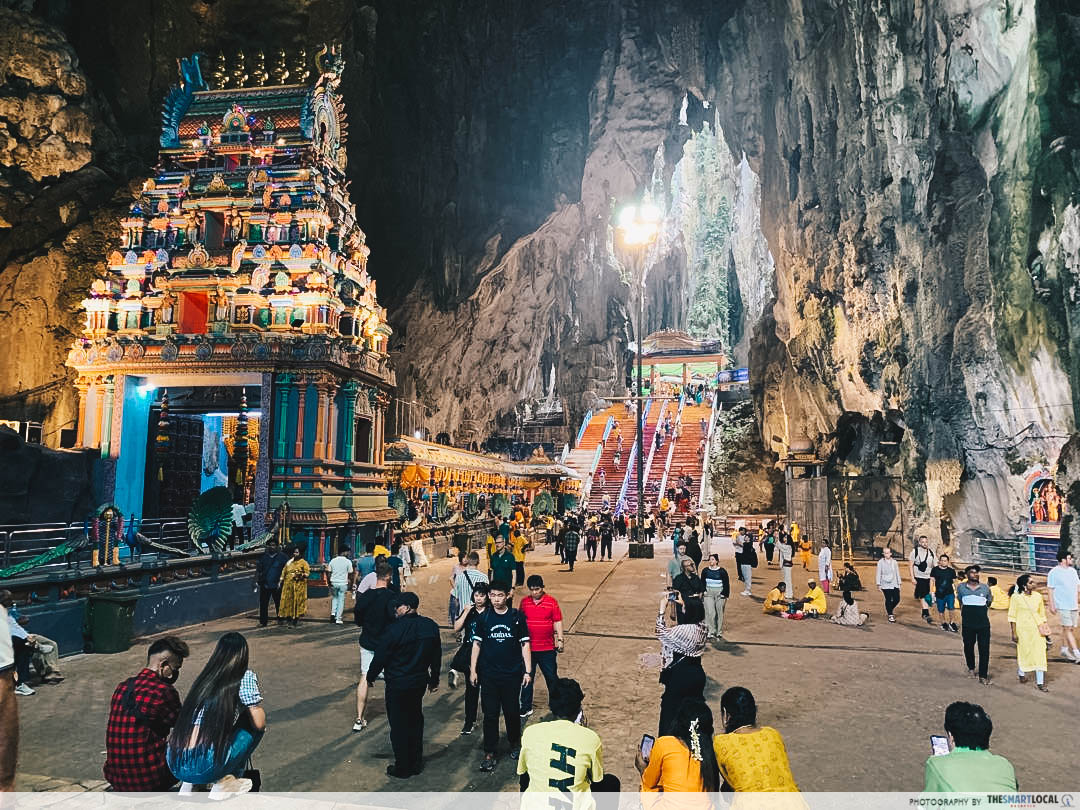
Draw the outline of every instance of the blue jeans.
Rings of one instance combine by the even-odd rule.
[[[242,776],[250,756],[261,740],[263,731],[252,732],[244,728],[239,728],[234,733],[225,762],[219,767],[215,767],[213,746],[200,755],[194,748],[175,753],[171,747],[166,750],[167,763],[175,776],[181,781],[201,785],[217,782],[226,775]]]
[[[342,585],[330,584],[331,598],[331,611],[335,619],[341,620],[344,608],[347,585]]]
[[[750,591],[752,578],[752,565],[744,564],[740,566],[746,591]]]
[[[536,669],[539,668],[543,675],[549,692],[549,696],[558,677],[557,670],[557,653],[554,649],[547,651],[532,651],[532,669],[530,673],[531,677],[528,685],[522,686],[520,705],[522,714],[533,709],[533,691]]]

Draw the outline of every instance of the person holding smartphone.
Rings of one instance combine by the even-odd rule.
[[[941,738],[931,737],[933,754],[926,762],[924,792],[1010,792],[1018,789],[1014,767],[1007,759],[989,752],[989,743],[993,728],[992,721],[980,705],[964,702],[954,702],[948,706],[945,712],[944,724],[947,735],[945,753],[941,754],[942,747]]]
[[[711,804],[707,794],[717,792],[720,786],[717,762],[712,743],[714,729],[712,713],[704,700],[686,699],[680,705],[669,734],[659,737],[651,747],[646,757],[646,738],[635,759],[635,764],[641,776],[642,805],[647,809],[662,806],[662,800],[657,800],[656,793],[703,793],[699,802],[685,796],[678,806],[709,808]]]

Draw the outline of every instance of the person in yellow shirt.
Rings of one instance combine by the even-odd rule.
[[[721,697],[720,714],[723,733],[713,737],[713,747],[719,771],[726,784],[735,792],[776,793],[798,791],[782,737],[773,727],[757,725],[757,705],[750,691],[743,687],[731,687]],[[780,797],[772,796],[762,807],[794,807],[796,803],[783,801]]]
[[[1008,593],[998,585],[996,577],[988,577],[987,581],[992,595],[992,601],[990,605],[990,609],[997,610],[1008,610],[1010,607],[1010,598]]]
[[[778,615],[788,611],[788,607],[786,599],[786,583],[780,581],[776,587],[769,591],[765,599],[763,606],[763,613]]]
[[[582,709],[583,693],[577,681],[561,677],[554,683],[549,702],[554,720],[530,725],[523,733],[516,767],[523,792],[522,808],[548,808],[548,798],[542,794],[559,793],[583,794],[579,802],[575,796],[574,808],[592,807],[594,802],[585,800],[590,792],[618,792],[621,786],[617,777],[604,773],[601,737],[583,723]]]
[[[525,585],[525,548],[527,541],[520,529],[515,529],[512,534],[510,547],[514,557],[515,563],[515,587]]]
[[[488,562],[488,575],[490,580],[492,571],[491,568],[491,559],[495,553],[495,547],[496,543],[494,533],[489,533],[486,539],[486,550]]]
[[[805,570],[809,570],[809,564],[812,553],[813,545],[812,540],[808,537],[804,537],[798,541],[799,556]]]
[[[377,558],[381,555],[384,557],[389,558],[391,553],[389,549],[383,545],[377,544],[373,550],[373,556]]]
[[[801,600],[803,605],[803,611],[808,615],[824,615],[827,611],[827,600],[824,592],[818,585],[814,579],[808,580],[808,590],[806,596]]]

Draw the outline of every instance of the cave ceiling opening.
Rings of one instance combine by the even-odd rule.
[[[182,0],[136,14],[124,3],[40,2],[0,8],[7,80],[1,95],[0,190],[0,417],[43,421],[51,437],[73,421],[77,405],[63,357],[79,326],[79,301],[117,240],[115,224],[154,164],[161,102],[176,79],[176,59],[197,52],[234,62],[237,50],[269,67],[281,51],[310,60],[321,42],[340,41],[346,66],[340,87],[349,117],[348,178],[372,252],[371,269],[395,331],[390,347],[402,390],[432,432],[483,438],[512,430],[524,414],[559,403],[569,437],[585,410],[624,389],[631,305],[609,245],[613,206],[652,191],[666,211],[660,248],[650,273],[648,329],[677,328],[725,341],[736,364],[750,367],[758,430],[774,459],[805,439],[822,458],[878,459],[869,449],[885,441],[887,466],[911,490],[912,511],[933,526],[947,510],[955,531],[1015,537],[1025,517],[1024,476],[1067,468],[1080,376],[1080,139],[1080,17],[1070,0],[882,4],[612,0],[372,0],[273,0],[254,8],[241,0]]]

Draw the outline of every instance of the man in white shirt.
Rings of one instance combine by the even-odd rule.
[[[338,624],[343,624],[342,616],[345,600],[345,595],[352,578],[353,570],[353,564],[348,558],[349,549],[343,546],[337,555],[327,564],[326,575],[331,594],[331,618]]]
[[[1080,663],[1080,654],[1074,634],[1078,619],[1078,592],[1080,592],[1080,578],[1074,565],[1074,559],[1071,553],[1062,549],[1057,552],[1058,564],[1047,574],[1047,584],[1050,596],[1047,606],[1051,613],[1059,615],[1062,627],[1062,640],[1061,655],[1067,659]]]
[[[918,600],[922,600],[922,617],[928,624],[932,624],[933,620],[930,614],[930,607],[932,603],[931,588],[931,571],[935,563],[934,551],[930,549],[927,535],[919,536],[918,543],[909,556],[909,565],[911,577],[914,584],[914,597]]]
[[[832,566],[832,553],[828,540],[822,540],[818,558],[818,580],[822,589],[826,594],[830,593],[831,580],[833,575]]]
[[[15,772],[19,735],[19,725],[17,704],[15,694],[15,659],[6,608],[0,605],[0,791],[7,792],[14,791]]]

